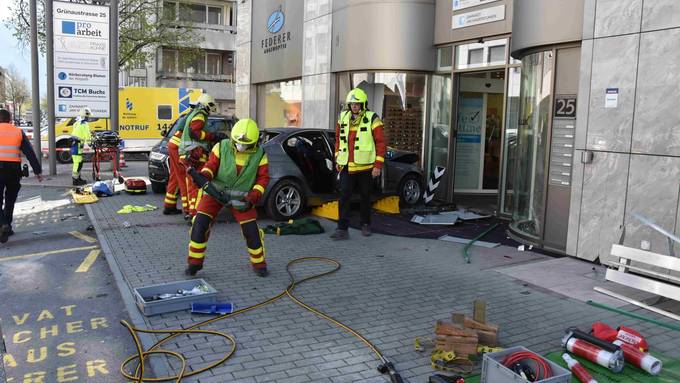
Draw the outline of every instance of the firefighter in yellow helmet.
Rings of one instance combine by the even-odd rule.
[[[250,119],[242,119],[235,124],[231,132],[231,138],[223,140],[213,147],[206,164],[198,171],[189,167],[188,173],[203,191],[192,226],[190,237],[188,263],[186,274],[193,276],[202,268],[211,226],[215,218],[224,205],[230,207],[233,215],[240,225],[245,240],[252,268],[257,275],[263,277],[267,275],[263,234],[256,223],[257,215],[255,207],[261,198],[269,181],[267,156],[258,144],[259,132],[256,122]]]
[[[209,150],[213,144],[227,138],[224,133],[212,133],[207,131],[209,114],[216,112],[216,106],[214,98],[206,92],[199,96],[196,106],[192,109],[187,118],[182,133],[179,145],[179,149],[180,161],[186,168],[191,167],[199,169],[205,164],[208,159]],[[196,211],[196,206],[198,202],[198,189],[192,181],[191,177],[186,177],[187,199],[190,215],[195,217]]]
[[[353,191],[358,188],[361,196],[361,227],[362,235],[367,236],[371,235],[370,223],[371,213],[370,195],[373,179],[380,176],[384,162],[384,158],[386,151],[383,123],[377,114],[367,109],[368,98],[365,92],[359,88],[355,88],[348,93],[346,99],[347,109],[341,113],[336,125],[335,159],[340,178],[339,218],[336,231],[330,236],[332,240],[344,240],[349,238],[348,230],[349,222],[350,201]]]
[[[73,126],[72,135],[73,143],[71,147],[72,160],[73,164],[72,171],[72,184],[75,186],[79,186],[87,184],[87,181],[82,178],[80,174],[83,164],[83,152],[85,143],[91,140],[91,132],[89,126],[88,121],[91,116],[91,112],[89,108],[82,108]]]

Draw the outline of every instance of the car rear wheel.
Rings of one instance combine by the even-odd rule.
[[[420,199],[422,195],[423,191],[422,183],[416,175],[412,174],[407,174],[401,181],[398,189],[401,203],[408,206],[412,206],[417,204]]]
[[[268,216],[279,221],[283,221],[295,218],[303,212],[306,205],[306,199],[302,188],[297,182],[290,180],[283,180],[275,185],[269,194],[268,199],[265,204],[265,209]]]
[[[163,183],[151,181],[151,187],[153,192],[157,194],[165,193],[166,189],[166,185]]]
[[[66,164],[72,162],[72,156],[69,150],[61,150],[56,152],[56,158],[59,163]]]

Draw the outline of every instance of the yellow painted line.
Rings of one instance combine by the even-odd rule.
[[[89,243],[96,243],[97,241],[98,240],[94,238],[84,234],[77,231],[72,231],[68,233],[75,237]]]
[[[43,256],[55,254],[71,252],[97,249],[97,246],[86,246],[84,247],[70,248],[36,253],[23,255],[0,258],[0,262],[22,259],[33,257]]]
[[[75,271],[76,273],[80,273],[87,272],[91,266],[97,258],[101,251],[99,249],[95,249],[90,251],[90,252],[80,265]]]

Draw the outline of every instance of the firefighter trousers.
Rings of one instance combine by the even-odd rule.
[[[176,208],[178,194],[181,198],[182,209],[185,214],[190,214],[190,211],[187,196],[186,169],[180,161],[178,149],[175,145],[170,145],[169,143],[168,148],[169,159],[168,157],[169,172],[164,205],[165,208]]]
[[[193,221],[190,236],[188,263],[195,265],[202,265],[203,263],[211,228],[217,215],[223,207],[221,203],[207,194],[203,194],[197,207],[197,213]],[[240,224],[243,236],[246,242],[247,250],[252,267],[256,269],[266,269],[264,242],[263,244],[264,232],[258,226],[256,221],[257,217],[257,213],[255,208],[251,208],[245,211],[241,211],[231,208],[231,212],[236,220]]]

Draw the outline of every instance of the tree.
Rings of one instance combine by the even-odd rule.
[[[5,71],[6,81],[6,99],[12,103],[12,113],[14,119],[19,119],[21,114],[22,105],[30,98],[30,92],[26,79],[20,75],[15,66],[11,66]]]
[[[118,68],[128,67],[134,63],[146,63],[154,57],[156,48],[160,46],[195,51],[203,40],[202,34],[194,33],[193,22],[177,21],[174,13],[163,12],[163,0],[119,0],[119,53]],[[27,47],[30,43],[29,0],[13,0],[13,4],[9,10],[10,17],[5,20],[6,25],[23,48]],[[45,18],[44,10],[45,0],[38,0],[38,30],[40,51],[45,55],[46,49]],[[101,5],[106,5],[109,1],[101,0],[78,0],[73,2]]]

